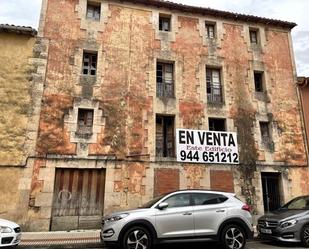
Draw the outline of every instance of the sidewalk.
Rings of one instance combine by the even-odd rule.
[[[45,232],[23,232],[21,241],[20,245],[21,247],[26,246],[24,247],[31,246],[42,246],[63,245],[67,245],[90,244],[96,244],[101,245],[100,236],[100,230],[77,230],[75,231]]]

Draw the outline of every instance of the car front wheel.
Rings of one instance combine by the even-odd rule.
[[[148,230],[143,227],[136,226],[129,229],[125,234],[123,238],[123,248],[126,249],[150,249],[152,244],[150,233],[149,234]]]
[[[242,228],[237,225],[227,225],[223,230],[221,238],[221,241],[225,249],[242,249],[245,247],[246,241],[246,236]]]
[[[309,247],[309,225],[305,225],[307,226],[303,226],[305,227],[303,228],[301,236],[302,242],[305,247]]]

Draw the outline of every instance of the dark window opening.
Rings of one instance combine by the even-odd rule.
[[[225,202],[228,198],[222,195],[217,194],[205,193],[207,194],[201,193],[194,193],[193,195],[193,199],[194,205],[206,205],[217,204]]]
[[[209,118],[209,130],[212,131],[226,131],[226,121],[225,119]]]
[[[221,76],[220,69],[206,69],[206,73],[207,93],[207,99],[209,103],[221,103],[223,102],[222,91],[221,80]]]
[[[86,14],[87,19],[96,21],[100,21],[101,9],[101,7],[99,3],[96,4],[96,3],[87,2],[87,16]]]
[[[170,116],[161,116],[157,115],[156,118],[156,156],[163,157],[174,157],[175,153],[174,152],[174,117]]]
[[[269,122],[260,122],[260,129],[262,142],[265,147],[265,148],[274,150],[273,149],[274,143],[273,143],[270,130],[270,126]]]
[[[171,31],[171,17],[167,16],[161,16],[160,14],[159,19],[159,30],[162,31]]]
[[[81,135],[88,134],[92,134],[93,122],[94,110],[88,109],[79,109],[78,112],[78,122],[77,133]]]
[[[96,75],[97,67],[97,52],[84,52],[83,55],[83,75],[89,75],[94,76]]]
[[[253,44],[258,44],[258,31],[254,30],[251,30],[249,31],[250,35],[250,42]]]
[[[157,63],[157,96],[160,97],[174,97],[174,82],[173,77],[174,79],[173,72],[173,68],[174,68],[173,64],[161,63]]]
[[[206,23],[206,37],[209,38],[215,38],[215,24]]]
[[[257,92],[262,92],[264,91],[263,82],[263,72],[256,72],[255,70],[254,74],[255,90]]]

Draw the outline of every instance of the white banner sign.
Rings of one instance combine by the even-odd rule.
[[[235,132],[222,132],[208,131],[198,130],[180,129],[176,129],[177,161],[181,162],[198,163],[226,164],[239,164],[239,157],[237,140],[237,136]]]

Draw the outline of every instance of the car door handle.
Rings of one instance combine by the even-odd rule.
[[[221,210],[216,210],[217,213],[222,213],[226,211],[223,209],[219,209]]]
[[[186,212],[182,214],[187,216],[189,215],[192,215],[192,213],[190,212]]]

